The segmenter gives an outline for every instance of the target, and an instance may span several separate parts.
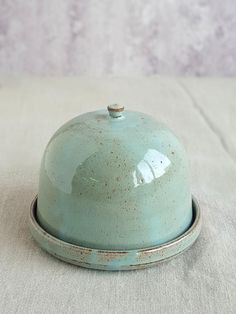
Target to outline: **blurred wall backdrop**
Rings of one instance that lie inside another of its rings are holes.
[[[101,75],[105,74],[122,75],[129,75],[142,74],[146,75],[159,74],[169,75],[226,76],[236,75],[236,0],[110,0],[0,0],[0,75],[9,74],[62,75]]]

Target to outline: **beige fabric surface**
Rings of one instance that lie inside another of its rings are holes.
[[[152,77],[150,78],[115,78],[94,79],[90,78],[44,79],[0,79],[0,273],[0,313],[176,313],[236,313],[236,128],[236,79],[175,79]],[[182,255],[172,260],[149,269],[126,272],[109,272],[88,270],[67,264],[52,257],[40,249],[32,239],[28,226],[28,216],[30,203],[37,191],[40,161],[44,149],[50,137],[61,124],[78,114],[102,108],[113,102],[123,103],[127,109],[141,111],[148,113],[165,123],[181,138],[186,148],[190,162],[192,189],[200,204],[203,216],[203,228],[200,237],[193,247]]]

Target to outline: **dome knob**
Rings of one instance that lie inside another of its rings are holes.
[[[124,110],[124,106],[117,104],[113,104],[111,105],[110,105],[107,107],[109,114],[112,118],[117,118],[122,117],[122,113]]]

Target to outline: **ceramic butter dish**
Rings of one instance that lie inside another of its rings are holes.
[[[40,174],[38,195],[31,204],[30,219],[30,226],[33,237],[43,249],[58,258],[67,262],[90,268],[109,270],[123,270],[143,268],[177,255],[192,245],[200,233],[201,224],[200,209],[196,201],[191,194],[186,156],[183,147],[173,133],[165,126],[146,114],[124,110],[122,106],[112,105],[105,110],[86,113],[75,118],[63,125],[53,136],[47,146],[42,159]]]

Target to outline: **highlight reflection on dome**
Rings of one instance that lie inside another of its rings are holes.
[[[137,168],[133,173],[133,178],[134,186],[137,187],[142,184],[151,182],[155,179],[160,177],[164,174],[171,163],[167,156],[166,156],[154,149],[148,149],[147,153],[144,156],[142,160],[138,163]]]

